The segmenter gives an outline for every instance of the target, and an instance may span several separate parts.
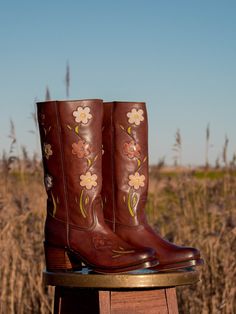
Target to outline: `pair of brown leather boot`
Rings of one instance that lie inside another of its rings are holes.
[[[169,270],[198,265],[202,263],[199,251],[193,248],[177,246],[166,241],[153,231],[146,221],[144,209],[147,197],[148,179],[147,113],[145,103],[123,102],[104,103],[98,99],[89,100],[61,101],[38,102],[38,116],[45,176],[45,185],[48,197],[47,204],[47,216],[45,226],[45,253],[47,270],[52,271],[80,270],[82,262],[96,272],[107,273],[116,273],[145,268],[151,268],[157,270]]]

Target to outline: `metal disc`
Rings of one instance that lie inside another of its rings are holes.
[[[45,285],[73,287],[84,288],[88,288],[121,289],[130,289],[128,288],[136,289],[149,288],[170,287],[184,285],[194,284],[199,281],[199,274],[197,270],[189,269],[191,270],[184,270],[169,272],[157,272],[145,270],[120,274],[103,274],[91,273],[86,267],[80,272],[68,272],[62,273],[43,271],[43,280]]]

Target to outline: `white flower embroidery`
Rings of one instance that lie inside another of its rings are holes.
[[[85,186],[87,190],[88,189],[89,191],[94,185],[94,187],[97,186],[97,181],[96,183],[97,177],[97,175],[95,174],[92,175],[91,172],[86,172],[86,174],[85,175],[81,175],[80,178],[80,184],[81,186]]]
[[[53,184],[53,180],[52,176],[51,176],[47,174],[44,179],[44,183],[45,183],[46,190],[50,190],[52,188]]]
[[[50,159],[49,158],[53,153],[52,149],[51,144],[47,144],[45,142],[43,147],[44,153],[44,155],[46,159]]]
[[[134,108],[133,108],[130,113],[129,111],[127,114],[128,119],[129,117],[128,122],[131,124],[140,125],[140,122],[144,120],[143,113],[144,113],[142,109],[137,110]]]
[[[144,186],[145,176],[143,175],[141,175],[137,172],[136,171],[134,175],[129,175],[129,180],[130,180],[128,184],[132,187],[137,190],[138,188],[139,190],[139,188]]]
[[[88,122],[92,117],[92,115],[90,113],[90,108],[88,107],[78,107],[76,111],[73,111],[73,116],[75,117],[75,121],[78,123],[87,124]]]

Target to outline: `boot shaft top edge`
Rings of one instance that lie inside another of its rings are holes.
[[[138,104],[143,105],[147,104],[145,102],[135,101],[111,101],[109,102],[102,102],[105,104],[131,104],[129,105],[134,104]]]
[[[55,102],[60,104],[61,103],[72,103],[79,102],[77,103],[86,102],[103,102],[103,100],[101,99],[78,99],[74,100],[54,100],[40,101],[35,103],[40,106],[40,105],[48,103],[55,103]]]

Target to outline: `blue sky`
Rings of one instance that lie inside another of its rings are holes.
[[[205,129],[209,122],[211,131],[209,159],[213,164],[222,151],[225,135],[229,137],[229,160],[236,151],[236,1],[200,0],[196,1],[182,0],[157,0],[81,1],[77,0],[69,1],[25,1],[1,1],[0,7],[0,151],[9,149],[9,118],[13,120],[15,124],[19,143],[25,145],[30,152],[36,149],[35,136],[28,131],[34,128],[30,115],[33,110],[34,99],[44,100],[46,85],[50,90],[52,99],[65,99],[66,94],[64,81],[66,62],[69,61],[71,72],[70,99],[101,98],[108,100],[146,101],[149,115],[149,150],[151,163],[155,163],[164,156],[167,163],[173,163],[173,148],[175,131],[179,128],[182,136],[182,159],[184,164],[203,164],[205,153]]]

